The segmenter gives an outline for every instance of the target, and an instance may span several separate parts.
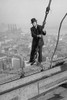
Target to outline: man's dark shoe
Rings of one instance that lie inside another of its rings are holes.
[[[32,65],[36,62],[34,61],[30,63],[32,64],[30,65]]]

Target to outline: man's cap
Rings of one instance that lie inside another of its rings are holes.
[[[32,25],[35,21],[36,22],[38,21],[34,18],[32,18],[31,21]]]

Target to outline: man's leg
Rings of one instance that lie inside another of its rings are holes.
[[[38,58],[38,62],[41,63],[42,61],[42,47],[43,46],[39,47],[39,52],[38,50],[39,55]]]
[[[28,62],[32,62],[34,58],[34,54],[35,50],[33,48],[31,51],[30,57],[30,61]]]
[[[34,58],[36,50],[36,46],[32,46],[30,57],[30,61],[28,62],[33,62],[34,60]]]

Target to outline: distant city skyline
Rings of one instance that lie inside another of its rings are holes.
[[[42,24],[44,17],[46,8],[48,4],[49,0],[0,0],[0,23],[11,24],[16,24],[22,26],[23,28],[25,27],[29,29],[31,27],[31,23],[30,20],[33,16],[34,17],[38,20],[38,24]],[[46,28],[47,27],[58,27],[60,22],[62,18],[65,14],[66,12],[67,14],[67,0],[52,0],[50,13],[49,14],[47,20]],[[67,26],[67,17],[66,20],[64,22],[64,26]]]

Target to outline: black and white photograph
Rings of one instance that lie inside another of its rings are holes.
[[[0,100],[67,100],[67,0],[0,0]]]

